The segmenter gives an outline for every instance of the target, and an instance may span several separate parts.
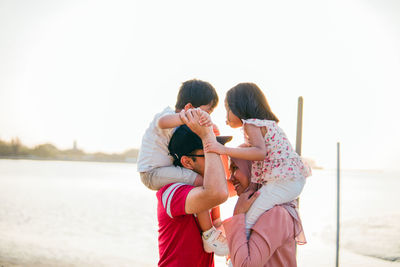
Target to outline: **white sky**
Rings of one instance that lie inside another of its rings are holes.
[[[17,136],[30,147],[48,141],[63,149],[71,147],[74,139],[84,151],[121,152],[129,148],[139,147],[142,135],[153,116],[167,105],[174,106],[179,85],[187,79],[198,78],[212,83],[219,93],[220,104],[212,116],[224,135],[236,135],[231,145],[241,143],[240,132],[226,126],[223,102],[227,90],[240,82],[248,81],[255,82],[263,89],[272,108],[281,121],[280,125],[286,132],[294,145],[295,140],[297,103],[298,96],[304,96],[303,155],[315,159],[317,164],[328,168],[335,166],[337,140],[342,144],[342,167],[365,169],[400,169],[400,110],[398,102],[400,83],[400,2],[396,0],[346,1],[323,1],[319,0],[295,1],[174,1],[9,1],[1,0],[0,5],[0,138],[7,141]]]

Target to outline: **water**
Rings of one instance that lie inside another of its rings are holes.
[[[145,188],[141,183],[134,164],[52,161],[0,160],[0,266],[156,266],[158,259],[156,207],[155,193]],[[400,210],[398,206],[400,202],[400,177],[399,173],[353,171],[342,173],[342,213],[341,258],[342,266],[379,266],[400,265]],[[314,175],[309,178],[300,201],[301,213],[308,241],[307,245],[298,248],[299,266],[334,266],[335,242],[336,190],[335,171],[314,171]],[[222,206],[222,218],[229,217],[236,199],[232,198]],[[225,266],[223,257],[216,257],[216,266]]]
[[[341,209],[340,213],[341,223],[340,248],[346,253],[342,259],[343,266],[364,266],[372,261],[371,266],[388,266],[395,265],[400,266],[400,210],[399,206],[400,196],[399,192],[400,180],[400,174],[394,172],[372,171],[341,171]],[[326,171],[314,171],[313,176],[309,178],[300,199],[300,209],[303,223],[309,243],[299,248],[299,258],[307,263],[306,254],[310,257],[317,251],[319,259],[335,263],[336,237],[336,171]],[[330,264],[325,266],[334,266]]]

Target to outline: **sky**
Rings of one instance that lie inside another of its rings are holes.
[[[28,147],[50,142],[61,149],[71,148],[75,139],[79,148],[89,152],[122,152],[131,148],[139,148],[142,135],[155,114],[167,106],[174,107],[178,90],[183,81],[195,78],[210,82],[218,91],[220,103],[212,115],[222,134],[235,136],[230,146],[239,145],[243,140],[240,131],[224,125],[226,114],[223,103],[226,91],[241,82],[254,82],[263,90],[273,111],[280,120],[280,126],[295,146],[298,96],[303,96],[304,100],[302,156],[314,159],[319,167],[332,168],[336,166],[336,143],[341,143],[341,167],[352,169],[400,170],[400,108],[398,102],[400,83],[400,2],[396,0],[344,1],[307,0],[303,1],[182,1],[64,1],[42,0],[38,1],[2,0],[0,4],[0,139],[8,141],[18,136]]]

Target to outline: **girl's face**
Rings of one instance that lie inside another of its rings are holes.
[[[243,123],[239,117],[237,117],[230,109],[227,101],[225,98],[225,106],[227,113],[227,117],[226,124],[233,128],[237,128],[242,126],[243,124]]]
[[[238,196],[242,195],[240,194],[245,191],[249,185],[249,177],[248,177],[237,167],[233,161],[231,161],[230,165],[230,169],[231,175],[229,179],[229,183],[230,181],[234,187],[237,194]]]

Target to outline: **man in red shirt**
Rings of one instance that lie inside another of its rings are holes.
[[[195,187],[190,185],[179,183],[175,183],[164,186],[157,192],[158,204],[157,212],[159,224],[159,266],[200,266],[209,267],[214,266],[213,253],[206,253],[203,248],[201,233],[196,217],[193,214],[208,210],[226,201],[228,197],[228,189],[223,165],[220,156],[214,153],[204,153],[203,148],[203,144],[210,142],[215,142],[216,138],[211,127],[203,127],[198,124],[199,117],[196,111],[186,113],[185,124],[177,129],[171,139],[169,145],[170,154],[184,167],[192,170],[203,176],[203,186]]]

